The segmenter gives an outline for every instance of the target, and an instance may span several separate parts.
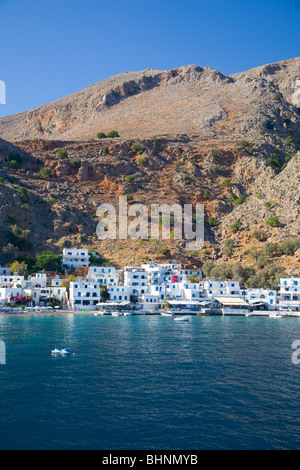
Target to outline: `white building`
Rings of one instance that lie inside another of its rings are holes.
[[[249,288],[241,291],[243,297],[251,306],[256,307],[260,309],[261,305],[265,305],[268,310],[275,310],[276,306],[276,290],[270,290],[258,288],[257,289],[253,288]]]
[[[120,285],[114,285],[112,286],[108,286],[107,288],[109,295],[111,301],[114,301],[120,303],[126,301],[130,301],[131,289],[131,288],[126,286]]]
[[[126,267],[124,273],[124,286],[130,288],[130,294],[134,296],[138,296],[143,294],[148,293],[148,272],[141,268],[130,267]]]
[[[86,249],[64,249],[63,251],[62,260],[62,264],[63,268],[89,267],[89,258],[88,250]]]
[[[120,276],[121,271],[112,266],[107,267],[99,266],[91,266],[89,269],[88,274],[88,278],[97,280],[101,285],[111,285],[115,286],[119,284]]]
[[[4,267],[0,266],[0,276],[5,275],[10,275],[11,273],[11,268],[9,267]]]
[[[47,277],[46,273],[37,273],[33,276],[28,276],[28,280],[26,282],[26,287],[35,288],[42,288],[46,287],[47,283]]]
[[[179,264],[175,263],[167,264],[159,264],[149,263],[151,264],[142,265],[142,269],[145,269],[149,274],[149,281],[153,284],[160,284],[164,282],[171,282],[173,277],[177,278],[177,282],[186,281],[189,276],[194,276],[200,280],[202,277],[202,270],[197,270],[184,268]]]
[[[0,276],[0,287],[12,287],[16,284],[21,286],[24,287],[26,281],[24,281],[24,276],[20,276],[16,273],[12,274],[14,275],[4,275]]]
[[[59,287],[47,286],[49,287],[43,286],[45,287],[34,287],[26,290],[27,295],[31,297],[35,306],[43,304],[48,304],[51,300],[56,300],[61,303],[68,304],[68,301],[65,287],[57,286]]]
[[[98,282],[89,279],[87,280],[77,279],[73,282],[70,282],[70,295],[69,297],[71,308],[75,309],[84,310],[96,310],[96,305],[101,301],[101,295],[100,286]]]
[[[300,311],[300,279],[292,276],[288,276],[290,277],[280,279],[279,287],[280,287],[279,293],[278,306],[280,310],[285,310]]]
[[[226,297],[239,296],[241,295],[241,291],[240,287],[239,282],[235,281],[226,281],[211,279],[202,281],[203,290],[205,297],[211,298],[212,297],[218,297],[222,296]]]
[[[25,290],[20,286],[18,288],[16,285],[8,287],[0,287],[0,305],[4,305],[5,303],[9,302],[11,298],[19,296],[26,296],[27,294]]]

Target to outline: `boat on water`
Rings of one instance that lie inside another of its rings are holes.
[[[130,316],[133,314],[130,312],[123,312],[123,315],[126,316]]]
[[[175,315],[173,313],[169,312],[161,312],[160,315],[163,316],[172,317]]]
[[[121,316],[124,314],[122,312],[118,311],[112,311],[111,314],[113,316]]]
[[[52,350],[52,354],[60,354],[64,355],[66,354],[70,354],[70,352],[67,348],[61,349],[54,348],[56,349]]]
[[[185,316],[186,317],[174,317],[174,320],[179,321],[183,321],[188,322],[190,321],[189,317]]]
[[[282,318],[282,315],[280,313],[276,312],[273,312],[269,314],[269,318]]]

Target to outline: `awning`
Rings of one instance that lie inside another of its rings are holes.
[[[248,306],[247,302],[244,299],[235,297],[214,297],[214,299],[223,305],[238,306]]]
[[[167,300],[168,304],[175,305],[196,305],[198,306],[202,304],[198,301],[194,301],[180,300]]]
[[[127,301],[123,301],[121,302],[100,302],[95,305],[100,306],[108,306],[106,307],[113,306],[125,306],[130,304],[132,302]]]

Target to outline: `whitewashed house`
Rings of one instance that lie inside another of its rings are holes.
[[[63,268],[68,268],[68,269],[72,268],[83,267],[89,267],[89,259],[90,257],[87,249],[64,249],[63,251],[62,260],[62,264]]]
[[[0,276],[0,287],[12,287],[15,285],[19,285],[24,288],[26,280],[25,282],[24,277],[25,276],[19,276],[18,273],[14,273],[13,275],[4,275]]]
[[[6,275],[10,275],[11,273],[11,268],[9,267],[4,267],[0,266],[0,276]]]
[[[279,285],[279,293],[278,306],[279,310],[300,311],[300,278],[298,277],[289,276],[286,278],[281,278]]]
[[[67,295],[65,287],[57,286],[46,286],[42,287],[36,287],[25,289],[27,294],[31,297],[35,306],[41,305],[48,304],[53,300],[57,300],[58,302],[67,304],[68,302]]]
[[[3,305],[8,302],[14,297],[21,296],[25,296],[27,295],[26,291],[20,286],[18,288],[15,284],[11,286],[4,287],[0,287],[0,305],[4,306]]]
[[[129,302],[130,301],[131,289],[130,287],[121,285],[115,285],[111,286],[108,286],[107,289],[111,301],[114,301],[119,303],[127,301]]]
[[[100,302],[101,298],[100,284],[94,280],[89,279],[87,280],[77,279],[73,282],[70,282],[70,287],[69,298],[70,304],[72,309],[87,310],[96,310],[96,305]]]
[[[275,290],[271,290],[258,288],[249,288],[241,291],[242,297],[254,308],[261,309],[261,306],[265,306],[269,310],[275,310],[276,306],[276,298],[277,294]]]
[[[112,266],[107,267],[99,266],[91,266],[90,268],[89,266],[88,276],[86,276],[90,279],[94,279],[102,285],[106,286],[110,285],[111,286],[115,286],[119,284],[120,276],[121,271]]]
[[[130,295],[137,296],[148,293],[148,272],[141,268],[130,267],[126,267],[124,273],[124,286],[130,288]]]
[[[241,296],[241,289],[238,281],[226,281],[211,279],[202,281],[204,296],[208,298],[214,297],[218,297],[222,296],[226,297]]]

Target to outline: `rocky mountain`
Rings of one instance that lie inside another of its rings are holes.
[[[99,131],[106,132],[116,128],[123,139],[149,138],[155,135],[165,135],[172,136],[188,134],[204,141],[231,142],[233,133],[235,138],[256,140],[264,120],[273,119],[279,126],[280,118],[275,111],[279,102],[287,113],[300,104],[300,58],[298,58],[256,68],[250,71],[229,76],[208,67],[186,66],[168,71],[159,71],[151,69],[140,72],[127,72],[110,78],[57,101],[20,114],[0,119],[0,135],[5,139],[11,141],[37,138],[67,140],[88,140],[94,138]]]
[[[256,68],[246,72],[228,76],[207,67],[188,66],[168,71],[150,70],[120,74],[60,100],[20,114],[0,119],[0,139],[1,177],[0,243],[6,257],[8,243],[18,250],[11,255],[29,255],[44,249],[59,251],[65,246],[84,246],[96,251],[111,262],[120,266],[148,259],[177,259],[185,263],[202,265],[205,261],[239,263],[256,266],[259,255],[282,265],[290,272],[299,271],[299,247],[282,249],[282,244],[299,239],[300,178],[300,57]],[[101,203],[110,202],[117,206],[119,195],[128,195],[129,204],[140,202],[148,206],[153,203],[203,203],[205,207],[205,248],[196,252],[188,252],[182,240],[159,241],[123,240],[99,241],[96,235],[96,210]],[[120,137],[108,138],[103,135],[115,129]],[[104,133],[97,139],[97,132]]]

